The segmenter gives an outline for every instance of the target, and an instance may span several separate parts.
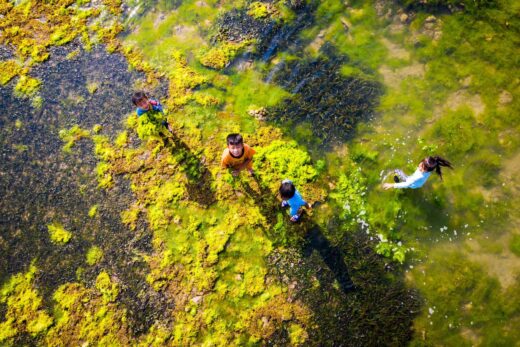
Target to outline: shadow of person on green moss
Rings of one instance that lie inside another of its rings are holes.
[[[289,217],[280,205],[280,201],[275,197],[269,189],[262,185],[256,176],[252,176],[252,178],[258,186],[259,191],[253,189],[249,183],[242,181],[240,182],[246,194],[254,200],[259,207],[263,216],[267,219],[268,223],[275,226],[274,231],[269,230],[268,235],[277,243],[286,244],[292,246],[300,244],[302,253],[305,257],[309,257],[315,250],[320,255],[324,262],[333,274],[343,292],[347,293],[355,289],[354,284],[349,274],[349,271],[345,262],[343,253],[339,247],[332,245],[330,241],[326,238],[319,225],[310,218],[310,216],[304,213],[299,222],[294,223],[289,221]],[[276,234],[278,230],[283,234]],[[279,225],[283,223],[283,227]]]
[[[188,179],[188,184],[186,184],[186,191],[187,189],[189,199],[204,207],[207,207],[216,201],[216,197],[212,187],[212,176],[210,172],[198,156],[197,157],[185,142],[176,134],[171,134],[170,136],[163,138],[164,144],[166,148],[171,148],[172,153],[179,157],[181,163],[185,169],[184,171]]]

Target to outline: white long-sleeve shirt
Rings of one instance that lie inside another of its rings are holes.
[[[431,174],[431,172],[422,172],[419,167],[417,170],[411,175],[407,177],[406,181],[394,184],[394,188],[410,188],[414,189],[422,187],[427,180]]]

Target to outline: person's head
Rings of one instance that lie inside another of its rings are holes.
[[[441,167],[448,167],[453,170],[452,164],[447,160],[439,156],[429,156],[422,160],[419,165],[422,171],[426,172],[430,172],[435,170],[442,180],[442,174]]]
[[[227,144],[229,151],[233,156],[238,157],[242,155],[244,147],[243,143],[243,139],[241,135],[240,134],[232,133],[234,134],[229,134],[227,137]]]
[[[295,194],[296,190],[294,185],[293,185],[292,181],[288,180],[283,180],[279,189],[279,192],[282,199],[285,200],[291,199]]]
[[[136,92],[132,97],[132,101],[134,105],[142,109],[148,109],[149,107],[149,100],[147,95],[146,94],[146,93],[139,91],[141,92]]]

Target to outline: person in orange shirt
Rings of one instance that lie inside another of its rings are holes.
[[[253,174],[252,160],[253,156],[256,152],[255,150],[246,144],[243,143],[243,137],[239,134],[229,134],[227,137],[227,147],[224,151],[222,157],[221,164],[222,168],[227,168],[232,169],[233,176],[238,176],[241,170],[246,169],[252,174]]]

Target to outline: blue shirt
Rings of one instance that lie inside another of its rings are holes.
[[[416,189],[422,187],[427,180],[431,174],[431,172],[423,172],[418,168],[412,175],[407,177],[406,181],[394,184],[394,188],[409,188]]]
[[[149,99],[151,108],[151,110],[160,112],[163,113],[163,108],[159,101],[155,99]],[[149,111],[150,111],[150,109],[143,109],[138,107],[136,110],[137,115],[140,116]]]
[[[307,203],[303,200],[303,199],[298,191],[296,190],[294,195],[291,199],[286,200],[290,207],[290,213],[291,217],[297,215],[299,209]]]

